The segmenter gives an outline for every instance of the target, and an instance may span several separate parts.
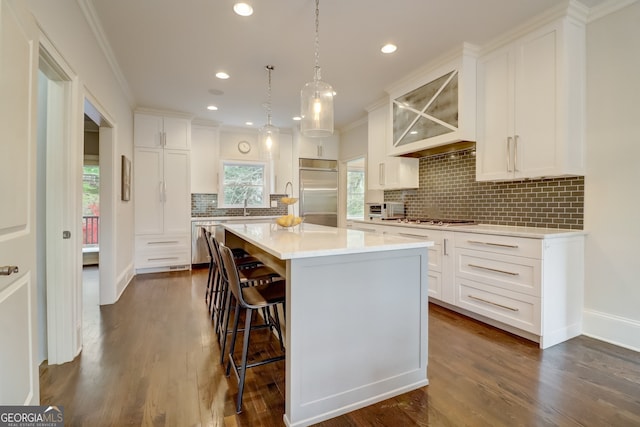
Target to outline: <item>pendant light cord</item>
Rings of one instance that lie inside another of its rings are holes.
[[[316,0],[315,19],[315,67],[314,80],[316,81],[321,80],[321,74],[319,62],[319,0]]]
[[[272,80],[271,79],[271,73],[274,69],[274,66],[270,65],[268,65],[264,68],[266,68],[268,72],[268,92],[267,111],[268,119],[267,124],[271,126],[271,117],[272,113],[271,108],[271,94],[272,96],[271,84]]]

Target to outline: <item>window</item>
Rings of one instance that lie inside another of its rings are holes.
[[[99,185],[100,175],[98,161],[94,156],[87,155],[84,160],[83,171],[83,198],[82,209],[83,221],[82,225],[83,231],[83,246],[98,246],[100,209],[99,194],[100,187]]]
[[[347,219],[363,219],[364,217],[365,180],[364,159],[358,159],[347,163]]]
[[[221,196],[222,194],[221,206],[230,208],[233,207],[244,207],[246,199],[246,207],[267,207],[267,200],[268,198],[266,176],[267,178],[266,164],[261,162],[254,162],[226,161],[222,165]]]

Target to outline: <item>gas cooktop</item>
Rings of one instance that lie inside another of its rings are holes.
[[[416,225],[420,225],[443,226],[443,227],[460,225],[473,225],[478,223],[472,220],[451,219],[431,218],[405,218],[403,219],[397,219],[396,222],[406,224]]]

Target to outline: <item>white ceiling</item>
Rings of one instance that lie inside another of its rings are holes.
[[[296,126],[291,117],[299,114],[299,90],[313,77],[314,45],[314,0],[250,0],[254,8],[254,15],[245,19],[232,12],[234,0],[88,0],[93,7],[138,107],[185,112],[197,118],[217,121],[224,125],[245,127],[245,121],[253,121],[255,129],[266,123],[267,73],[264,67],[269,64],[275,67],[272,77],[273,125],[284,128]],[[320,62],[323,80],[331,84],[337,93],[335,100],[335,120],[337,128],[348,125],[366,115],[364,108],[385,96],[384,89],[440,55],[466,42],[481,45],[560,2],[555,0],[321,0],[320,5]],[[398,45],[397,53],[384,56],[378,49],[388,41]],[[218,71],[227,71],[232,78],[222,81],[213,75]],[[220,110],[213,112],[206,110],[208,104],[215,104]],[[601,0],[586,0],[591,7]]]

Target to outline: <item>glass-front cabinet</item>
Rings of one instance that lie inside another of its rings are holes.
[[[406,79],[390,90],[390,102],[392,130],[388,155],[406,155],[454,142],[475,140],[475,94],[476,48],[465,43],[462,48],[432,66],[428,70]]]

